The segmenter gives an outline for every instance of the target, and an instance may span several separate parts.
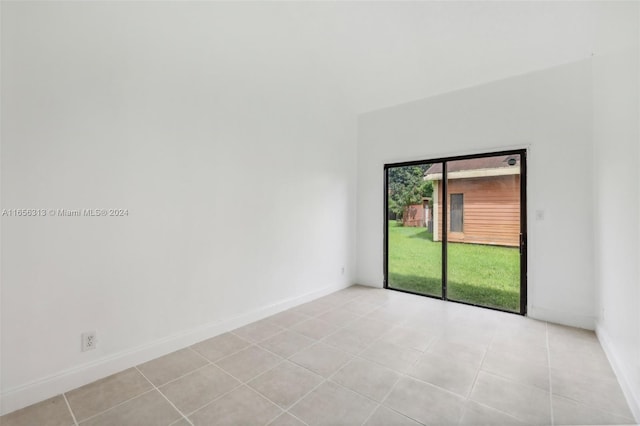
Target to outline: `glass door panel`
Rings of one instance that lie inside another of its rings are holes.
[[[451,300],[517,312],[521,310],[520,299],[521,280],[520,267],[521,216],[521,187],[520,183],[521,157],[518,153],[450,161],[446,161],[446,191],[447,243],[446,247],[447,271],[446,297]],[[437,200],[440,205],[443,201],[441,193]]]
[[[442,176],[442,163],[392,166],[386,168],[387,202],[387,287],[442,298],[442,257],[441,224],[439,233],[438,219],[441,215],[433,201],[441,189],[436,176]]]

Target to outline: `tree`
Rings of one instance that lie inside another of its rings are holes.
[[[423,197],[430,197],[433,192],[433,181],[424,181],[424,173],[431,165],[418,165],[414,166],[409,166],[393,167],[388,169],[388,206],[390,211],[396,214],[396,219],[401,221],[406,207],[413,204],[420,204]]]

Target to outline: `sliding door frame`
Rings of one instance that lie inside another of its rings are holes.
[[[473,154],[404,162],[384,164],[384,192],[383,197],[384,201],[383,246],[383,260],[384,288],[391,290],[454,302],[493,310],[522,315],[527,315],[527,183],[527,149],[516,149],[501,151]],[[447,163],[453,161],[490,157],[503,155],[520,155],[520,226],[519,255],[520,265],[520,308],[519,312],[461,301],[449,299],[447,295],[448,261],[447,257],[448,235],[447,168]],[[388,270],[389,247],[388,228],[389,217],[388,202],[388,172],[390,168],[430,164],[441,163],[443,169],[442,190],[443,194],[442,211],[442,270],[441,277],[442,291],[440,297],[427,294],[389,287]]]

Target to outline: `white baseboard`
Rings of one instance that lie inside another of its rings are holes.
[[[357,285],[365,287],[375,288],[380,289],[384,288],[383,284],[372,284],[368,283],[360,284],[362,283],[358,283],[354,285]]]
[[[528,317],[539,320],[546,321],[553,323],[575,327],[590,330],[595,330],[595,317],[593,316],[575,314],[562,311],[558,311],[550,309],[530,306],[527,312]]]
[[[0,394],[0,416],[27,406],[47,399],[132,367],[223,333],[315,299],[350,286],[351,285],[328,286],[322,289],[289,299],[226,319],[217,321],[172,335],[167,337],[89,362],[42,378],[8,390]]]
[[[607,332],[601,324],[597,324],[596,329],[596,334],[605,353],[616,375],[631,411],[635,418],[636,422],[640,423],[640,396],[630,383],[630,378],[633,377],[633,372],[626,371],[624,367],[619,360],[620,359],[614,346]]]

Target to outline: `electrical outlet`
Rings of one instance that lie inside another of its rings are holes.
[[[95,348],[97,344],[96,332],[94,331],[90,331],[92,332],[86,332],[81,334],[81,351],[87,351],[95,349]]]
[[[343,265],[341,269],[341,274],[344,275],[345,273],[345,268]]]

